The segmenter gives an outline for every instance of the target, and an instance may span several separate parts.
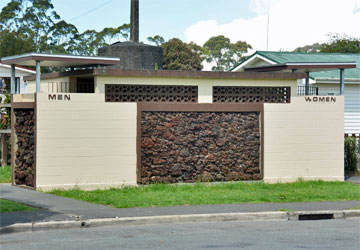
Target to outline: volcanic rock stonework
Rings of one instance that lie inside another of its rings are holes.
[[[141,117],[141,183],[149,183],[162,182],[167,183],[207,181],[222,181],[255,180],[261,179],[260,166],[260,112],[142,112]]]
[[[24,185],[34,187],[34,158],[35,154],[34,141],[34,127],[35,123],[34,118],[34,110],[14,110],[15,117],[15,131],[17,139],[17,150],[15,154],[15,183],[18,185]]]

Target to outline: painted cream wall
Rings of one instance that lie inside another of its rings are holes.
[[[12,95],[12,101],[15,102],[35,102],[35,95],[32,93],[28,94],[16,94]]]
[[[40,89],[42,93],[52,93],[51,85],[55,86],[57,82],[58,83],[69,83],[70,81],[70,77],[60,77],[62,78],[57,78],[47,79],[41,80],[40,84]],[[36,82],[35,80],[33,81],[28,81],[27,86],[27,93],[35,93],[36,91]],[[55,90],[54,92],[56,92]]]
[[[68,188],[77,187],[85,189],[116,187],[136,184],[136,116],[137,112],[136,103],[104,103],[104,94],[70,94],[71,101],[48,100],[48,94],[40,93],[37,97],[37,124],[36,157],[36,188],[46,190],[57,188]]]
[[[306,102],[305,97],[292,97],[291,104],[264,104],[264,182],[279,182],[294,181],[299,178],[308,179],[315,179],[344,181],[344,118],[343,114],[344,110],[344,98],[337,95],[335,103]]]
[[[297,96],[297,80],[278,80],[262,79],[258,80],[250,79],[231,79],[189,78],[165,78],[149,77],[145,78],[137,77],[121,77],[99,76],[95,76],[95,93],[105,93],[105,84],[127,84],[150,85],[198,85],[198,103],[212,103],[212,87],[215,86],[291,86],[291,96]]]

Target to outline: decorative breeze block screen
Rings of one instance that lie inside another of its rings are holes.
[[[231,103],[245,103],[249,102],[272,103],[290,103],[291,97],[291,87],[251,87],[229,86],[224,87],[220,86],[213,86],[213,103],[222,103],[226,102]]]
[[[105,101],[108,102],[187,102],[196,103],[198,99],[198,86],[165,85],[133,85],[111,84],[105,84]]]

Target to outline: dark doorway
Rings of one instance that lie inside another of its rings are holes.
[[[76,87],[76,93],[94,93],[94,78],[77,78]]]

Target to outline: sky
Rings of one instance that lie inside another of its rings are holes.
[[[360,0],[140,0],[140,41],[147,42],[146,37],[157,35],[163,36],[167,40],[176,37],[188,42],[192,41],[202,46],[211,36],[224,35],[230,38],[233,43],[239,40],[245,41],[251,45],[254,50],[269,50],[273,51],[286,50],[293,50],[298,47],[318,42],[322,43],[328,41],[328,34],[334,33],[345,34],[354,37],[360,38]],[[129,22],[130,18],[130,0],[52,0],[56,12],[66,21],[72,23],[82,32],[88,29],[100,30],[106,27],[116,27]],[[11,0],[0,0],[0,8],[6,5]],[[268,31],[268,43],[267,40],[267,29]]]

